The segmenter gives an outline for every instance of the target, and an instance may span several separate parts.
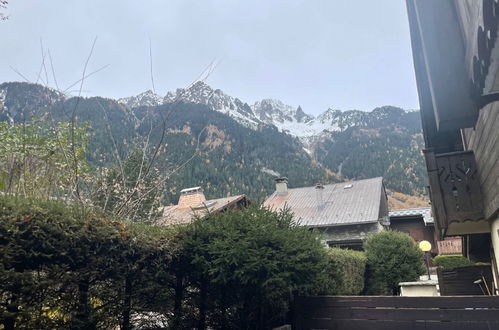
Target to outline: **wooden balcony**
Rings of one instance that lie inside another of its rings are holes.
[[[439,154],[435,154],[432,150],[425,150],[425,157],[429,177],[432,206],[435,218],[435,225],[441,236],[466,234],[480,232],[482,228],[476,228],[484,225],[483,217],[483,204],[478,172],[473,151],[463,151]]]

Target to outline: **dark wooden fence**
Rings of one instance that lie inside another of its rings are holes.
[[[440,295],[445,296],[472,295],[480,295],[487,294],[494,289],[492,270],[491,265],[485,266],[475,266],[459,267],[452,269],[445,269],[437,268],[438,277],[440,289]],[[478,285],[473,282],[477,280],[483,280]]]
[[[433,330],[467,329],[472,330],[499,330],[499,296],[464,296],[442,297],[418,297],[342,296],[313,296],[311,297],[296,297],[293,313],[293,329],[298,329],[373,330],[381,329],[386,330],[402,330],[406,329]]]

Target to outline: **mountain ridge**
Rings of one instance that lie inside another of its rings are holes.
[[[147,91],[136,96],[116,100],[96,97],[90,98],[69,98],[43,86],[24,83],[0,83],[0,120],[21,122],[25,117],[42,115],[49,113],[63,120],[66,109],[72,109],[79,103],[78,117],[90,121],[95,127],[91,145],[94,152],[104,154],[111,152],[106,131],[110,130],[116,138],[130,144],[145,134],[145,122],[157,124],[165,113],[172,111],[178,118],[169,117],[169,144],[188,149],[193,137],[200,133],[202,125],[213,125],[224,136],[223,141],[232,148],[231,155],[223,152],[217,156],[207,155],[209,162],[219,163],[223,157],[234,160],[239,167],[228,166],[227,175],[240,175],[241,188],[252,183],[242,178],[244,170],[252,165],[251,174],[261,187],[250,190],[268,193],[272,188],[271,178],[264,185],[262,176],[271,173],[292,176],[282,162],[300,162],[292,171],[297,184],[312,184],[326,180],[352,180],[384,175],[387,187],[403,193],[423,194],[426,180],[421,152],[423,143],[419,113],[389,106],[378,107],[369,112],[354,110],[343,111],[331,108],[316,117],[307,114],[299,107],[291,107],[279,100],[265,99],[250,106],[236,97],[229,96],[219,89],[214,89],[202,82],[198,82],[187,89],[178,89],[163,96]],[[193,176],[191,181],[180,179],[183,185],[199,185],[194,180],[203,177],[204,183],[210,175],[201,175],[203,166],[197,165],[199,173]],[[279,161],[270,161],[269,153],[280,153],[279,142],[292,146],[285,151]],[[252,154],[253,149],[267,150],[246,158],[242,153]],[[218,191],[224,194],[236,190],[225,184],[225,188]],[[307,168],[316,168],[313,176],[306,175]],[[92,159],[100,164],[107,162],[94,155]],[[210,167],[207,172],[216,174],[217,169]],[[120,152],[127,150],[127,146],[119,145]],[[234,122],[226,122],[225,117],[230,118]],[[223,180],[218,173],[215,180]],[[224,128],[220,128],[220,122],[225,122]],[[181,113],[177,109],[183,109],[188,113]]]
[[[342,110],[330,108],[316,116],[305,113],[301,106],[295,107],[286,104],[280,100],[267,98],[256,102],[251,105],[227,94],[219,89],[214,89],[203,81],[199,81],[186,88],[179,88],[174,92],[167,92],[161,104],[168,104],[180,101],[197,104],[205,104],[212,110],[221,112],[232,117],[237,121],[246,126],[255,129],[261,124],[272,125],[281,131],[297,137],[304,141],[337,131],[343,131],[352,126],[363,126],[369,119],[370,114],[378,116],[378,120],[387,115],[382,112],[387,109],[395,109],[407,112],[411,112],[398,107],[390,106],[375,107],[372,111],[350,110]],[[141,106],[161,105],[158,100],[162,96],[154,94],[150,90],[131,97],[116,100],[129,108]]]

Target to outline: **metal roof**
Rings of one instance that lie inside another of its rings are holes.
[[[169,225],[188,224],[195,218],[203,218],[211,213],[216,213],[221,211],[225,208],[243,199],[247,199],[246,195],[238,195],[224,198],[208,200],[202,203],[204,205],[199,205],[193,208],[178,208],[178,205],[167,206],[163,208],[163,212],[162,217],[155,222],[160,225]]]
[[[327,185],[323,185],[324,189],[316,189],[316,186],[308,187],[288,189],[286,194],[275,192],[265,200],[264,205],[274,210],[279,210],[285,207],[289,207],[302,226],[316,227],[359,224],[378,222],[379,218],[381,205],[381,196],[385,194],[384,190],[382,177]]]
[[[389,212],[389,216],[390,218],[401,217],[409,217],[420,216],[423,218],[425,225],[432,224],[434,223],[434,219],[432,213],[431,207],[425,207],[423,208],[418,208],[404,209],[392,211]]]

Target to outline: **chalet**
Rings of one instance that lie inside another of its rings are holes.
[[[210,214],[224,212],[233,209],[238,209],[249,206],[250,202],[246,195],[239,195],[216,199],[206,200],[202,187],[194,187],[181,190],[178,204],[164,207],[162,210],[162,215],[156,222],[157,224],[164,225],[181,225],[188,224],[194,220],[192,219],[200,219],[204,218]]]
[[[437,254],[438,252],[438,247],[435,240],[434,221],[431,210],[428,206],[423,208],[416,208],[396,210],[389,212],[390,224],[390,229],[406,233],[410,236],[417,242],[425,240],[430,242],[432,245],[432,253]]]
[[[386,194],[382,178],[377,178],[326,185],[319,184],[315,186],[289,189],[287,177],[276,179],[276,191],[264,201],[264,206],[274,210],[289,208],[294,214],[301,225],[316,229],[323,233],[325,242],[330,246],[336,246],[344,248],[362,249],[362,240],[370,234],[382,231],[388,224],[388,206]]]
[[[497,291],[498,286],[499,234],[499,42],[498,34],[499,18],[499,2],[491,0],[407,0],[414,65],[416,75],[425,145],[424,152],[430,187],[430,197],[435,218],[435,229],[440,237],[463,236],[465,254],[475,261],[490,261]]]

